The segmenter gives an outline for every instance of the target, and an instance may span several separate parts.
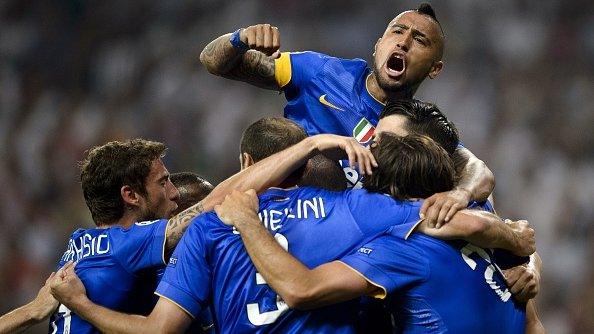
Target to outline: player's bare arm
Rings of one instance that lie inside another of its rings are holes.
[[[258,192],[264,191],[270,187],[278,185],[299,167],[306,163],[309,158],[320,153],[333,158],[338,157],[348,159],[351,165],[359,165],[362,172],[370,175],[377,163],[371,152],[357,142],[353,138],[327,134],[323,134],[306,138],[300,142],[257,163],[241,171],[222,182],[202,201],[204,211],[210,211],[216,205],[222,202],[227,194],[234,190],[241,190],[254,189]]]
[[[466,162],[461,173],[461,178],[456,188],[458,189],[467,191],[470,195],[470,200],[481,201],[485,201],[492,192],[495,186],[495,179],[493,174],[484,162],[478,158],[468,149],[460,147],[454,153],[457,157]]]
[[[53,272],[46,281],[44,285],[39,291],[35,299],[29,303],[10,312],[0,317],[0,333],[19,333],[24,331],[34,325],[42,322],[48,318],[58,305],[58,301],[51,296],[50,291],[50,283],[55,274]]]
[[[167,259],[172,255],[173,251],[181,239],[191,220],[204,212],[202,201],[201,201],[181,212],[175,216],[170,219],[167,224],[166,231],[165,258]]]
[[[233,40],[234,34],[230,33],[219,37],[208,44],[200,54],[200,61],[210,73],[232,79],[246,82],[262,88],[276,90],[280,88],[275,79],[275,53],[280,47],[280,35],[277,27],[273,27],[269,24],[258,24],[240,30],[238,40]]]
[[[526,220],[514,221],[507,220],[504,222],[496,215],[491,213],[482,211],[465,209],[454,214],[450,222],[439,229],[431,227],[428,223],[424,221],[417,226],[417,231],[438,238],[447,240],[454,239],[463,239],[473,244],[483,248],[496,248],[508,250],[519,256],[528,256],[534,253],[536,249],[535,242],[535,235],[534,231]]]
[[[191,317],[179,307],[164,298],[160,298],[155,307],[149,316],[131,315],[110,310],[94,303],[87,298],[85,287],[75,272],[73,262],[68,262],[56,275],[51,282],[51,292],[60,302],[101,331],[109,333],[177,333],[184,332],[191,322]]]
[[[290,175],[296,169],[306,163],[308,159],[314,155],[321,153],[335,159],[347,158],[352,166],[358,163],[363,173],[371,174],[372,170],[377,164],[371,152],[362,146],[352,138],[326,134],[309,137],[297,144],[260,161],[236,174],[217,185],[210,194],[201,201],[175,216],[168,221],[166,236],[166,259],[170,256],[192,219],[204,212],[212,210],[216,204],[221,203],[227,194],[234,190],[244,191],[250,189],[254,189],[259,192],[278,185]]]
[[[526,329],[525,334],[545,334],[546,332],[544,327],[539,317],[534,299],[531,299],[526,306]]]
[[[454,160],[460,161],[463,167],[459,172],[460,179],[455,189],[447,192],[438,193],[426,199],[421,209],[422,216],[433,226],[440,227],[446,222],[459,210],[466,208],[469,202],[473,200],[481,202],[486,200],[494,189],[495,183],[494,175],[482,160],[478,159],[472,152],[465,148],[458,148],[454,153]]]

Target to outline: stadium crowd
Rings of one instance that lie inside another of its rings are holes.
[[[238,141],[244,126],[263,116],[280,115],[285,100],[282,96],[209,75],[196,59],[204,46],[222,32],[260,22],[272,22],[283,30],[282,50],[315,50],[347,58],[369,57],[373,42],[394,14],[417,3],[405,2],[388,12],[394,3],[362,3],[355,1],[298,2],[226,1],[174,2],[35,2],[7,1],[0,4],[0,179],[4,187],[0,195],[0,253],[1,314],[31,299],[60,257],[67,237],[75,227],[93,225],[82,197],[76,164],[86,149],[109,140],[142,137],[160,140],[170,147],[165,160],[170,171],[194,170],[214,181],[220,181],[238,169]],[[540,1],[537,6],[524,2],[506,1],[495,4],[466,2],[434,4],[446,35],[445,69],[439,78],[422,86],[417,97],[437,103],[460,130],[462,142],[489,165],[496,177],[495,200],[497,211],[504,216],[529,219],[537,231],[538,248],[544,262],[541,291],[537,299],[542,320],[550,333],[588,332],[594,330],[594,270],[589,262],[594,258],[594,210],[590,204],[594,194],[594,131],[594,108],[591,102],[594,91],[594,45],[592,3],[587,1]],[[45,324],[37,328],[41,333],[47,329]]]

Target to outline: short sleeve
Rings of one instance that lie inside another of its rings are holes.
[[[324,54],[308,51],[304,52],[283,52],[280,57],[275,60],[275,78],[279,86],[284,90],[298,90],[317,75],[323,65],[330,57]]]
[[[193,220],[176,248],[170,259],[162,279],[155,293],[160,296],[169,300],[178,306],[194,318],[198,316],[202,310],[208,306],[207,300],[209,299],[211,276],[211,270],[206,258],[208,247],[203,229],[205,222],[212,215],[206,214],[198,217]]]
[[[377,229],[379,224],[386,227],[403,224],[412,221],[416,221],[419,219],[418,212],[420,206],[409,202],[397,201],[387,195],[375,193],[371,193],[363,189],[355,189],[347,191],[346,198],[347,204],[350,209],[352,215],[361,230],[366,234]]]
[[[420,282],[426,280],[429,274],[429,265],[423,253],[408,241],[387,234],[379,237],[366,244],[351,254],[344,257],[340,261],[363,276],[367,280],[371,283],[380,288],[384,292],[373,296],[377,298],[385,298],[387,294],[391,294],[397,290],[416,282]]]
[[[111,228],[110,235],[116,258],[131,274],[148,268],[165,265],[164,258],[165,236],[166,232],[167,220],[162,219],[153,221],[137,222],[127,229],[119,228]]]

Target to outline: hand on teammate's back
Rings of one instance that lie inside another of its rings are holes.
[[[61,303],[70,308],[72,308],[73,303],[78,299],[86,297],[86,290],[81,280],[74,271],[75,265],[72,261],[69,261],[58,271],[51,281],[50,288],[51,286],[51,294]]]
[[[224,223],[228,225],[235,226],[242,223],[248,223],[255,220],[259,224],[259,219],[257,215],[259,204],[259,200],[256,193],[253,189],[244,192],[233,190],[231,194],[227,195],[224,200],[220,205],[216,205],[214,209],[219,218]]]
[[[310,137],[313,142],[313,144],[320,153],[333,160],[338,160],[346,158],[349,160],[349,165],[353,167],[358,164],[360,172],[365,175],[371,175],[373,167],[377,167],[377,163],[375,158],[369,149],[363,146],[352,137],[347,137],[330,134],[321,134]]]
[[[430,227],[440,228],[445,223],[449,221],[457,211],[465,209],[470,201],[470,194],[468,191],[461,189],[455,189],[455,190],[444,192],[434,194],[425,200],[420,210],[420,216],[426,220]]]
[[[249,46],[250,49],[259,51],[269,56],[274,56],[274,58],[278,57],[281,54],[277,53],[280,47],[280,34],[278,28],[270,25],[271,24],[257,24],[243,29],[240,33],[240,38],[242,42]]]
[[[535,297],[538,293],[540,285],[540,274],[537,269],[529,265],[522,265],[505,270],[503,270],[504,276],[512,294],[517,301],[526,302]]]

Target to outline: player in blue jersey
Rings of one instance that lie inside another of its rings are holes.
[[[334,262],[315,267],[295,254],[284,251],[262,225],[257,215],[258,209],[257,198],[253,195],[234,192],[222,205],[215,208],[220,218],[237,228],[254,263],[263,277],[291,308],[309,309],[346,301],[362,295],[369,295],[381,298],[390,297],[385,301],[394,314],[398,332],[414,333],[441,332],[464,333],[522,333],[525,329],[525,303],[513,303],[510,290],[506,287],[503,275],[495,263],[492,252],[461,241],[447,242],[416,233],[406,241],[413,229],[419,225],[416,221],[392,228],[385,234],[357,249],[354,253]],[[426,149],[423,142],[401,138],[395,141],[389,136],[383,136],[381,145],[373,149],[380,164],[378,170],[365,181],[373,186],[388,175],[392,175],[394,184],[383,189],[397,198],[425,197],[432,193],[427,186],[428,176],[436,172],[426,167],[433,164],[442,165],[450,158],[446,155],[424,155],[415,153]],[[386,155],[391,156],[390,145],[412,151],[406,155],[412,157],[409,163],[398,166],[381,163]],[[397,180],[403,178],[412,178],[414,187],[407,187]],[[453,160],[447,163],[453,168]],[[426,226],[421,225],[422,230],[426,231]]]
[[[285,116],[299,123],[309,134],[330,133],[354,137],[363,144],[369,143],[376,127],[383,107],[389,101],[412,98],[421,83],[428,77],[432,79],[438,76],[443,67],[444,34],[433,10],[429,4],[422,4],[417,9],[402,12],[393,19],[375,45],[371,67],[362,59],[342,59],[315,52],[299,52],[283,53],[277,58],[280,41],[279,29],[268,24],[258,24],[219,37],[207,45],[200,55],[201,62],[209,72],[223,77],[246,82],[262,88],[283,91],[288,102],[285,108]],[[438,209],[433,212],[448,211],[455,203],[462,209],[470,200],[485,201],[494,188],[494,176],[484,163],[465,148],[461,147],[455,152],[466,159],[466,166],[461,172],[461,181],[453,191],[433,195],[422,209],[428,220],[442,223],[438,215],[426,214],[431,205]],[[343,165],[349,179],[355,180],[350,184],[356,187],[361,178],[357,171]]]
[[[212,212],[196,218],[172,257],[157,292],[161,297],[152,313],[147,317],[117,313],[92,303],[84,295],[84,287],[70,268],[61,272],[55,291],[58,299],[68,304],[103,331],[126,332],[143,332],[149,329],[159,332],[181,332],[198,312],[212,302],[219,332],[269,332],[353,332],[352,322],[357,309],[353,303],[343,304],[310,313],[305,313],[289,310],[284,302],[277,297],[257,273],[244,250],[239,236],[219,221]],[[268,230],[275,232],[278,240],[310,265],[315,266],[330,259],[337,258],[393,225],[418,221],[419,202],[395,201],[386,195],[369,193],[363,189],[344,192],[331,192],[319,189],[304,187],[291,190],[272,189],[262,196],[260,216]],[[462,212],[444,228],[459,236],[465,235],[477,242],[487,242],[489,246],[497,246],[518,250],[522,253],[530,252],[534,241],[520,242],[519,237],[496,217],[478,216],[471,212]],[[429,173],[420,188],[436,191],[445,190],[453,186],[453,167],[444,169],[438,163],[427,166]],[[312,139],[308,139],[280,153],[289,158],[312,147]],[[502,238],[485,238],[477,232],[484,228],[488,235],[495,233]],[[398,185],[404,189],[416,189],[417,186],[406,183]],[[380,143],[389,142],[390,135],[383,135]]]
[[[81,180],[85,199],[98,228],[74,231],[59,266],[68,261],[78,261],[77,272],[89,290],[89,297],[96,302],[118,310],[143,313],[151,310],[154,303],[152,293],[156,285],[158,270],[164,267],[166,259],[181,237],[190,220],[205,210],[210,210],[231,189],[251,188],[266,189],[271,185],[267,182],[278,182],[287,176],[281,172],[274,181],[277,164],[247,169],[220,184],[202,201],[169,220],[156,218],[169,216],[176,207],[178,192],[169,180],[169,175],[161,160],[165,148],[164,144],[142,140],[133,140],[125,142],[112,142],[91,150],[81,165]],[[62,304],[52,318],[50,332],[61,333],[65,331],[86,332],[96,331],[90,325]],[[345,139],[339,145],[351,145],[353,154],[360,156],[371,155],[364,149],[352,145],[353,140]],[[293,159],[287,158],[283,163],[291,164]],[[292,163],[303,163],[299,160]]]
[[[58,302],[51,296],[49,286],[49,280],[54,276],[53,272],[44,286],[39,292],[36,298],[28,304],[0,317],[0,333],[10,333],[21,332],[33,325],[48,319],[58,306]],[[170,175],[171,181],[179,191],[179,196],[176,201],[178,207],[172,214],[176,214],[199,202],[211,192],[213,187],[208,181],[193,173],[186,172],[174,173]],[[162,271],[157,273],[159,279],[165,269],[163,265]],[[208,323],[207,319],[204,323]]]
[[[160,143],[142,140],[132,140],[125,142],[111,142],[91,150],[81,164],[81,183],[85,199],[97,228],[77,230],[71,235],[67,249],[60,261],[59,268],[69,261],[78,261],[77,272],[89,287],[89,294],[96,302],[119,309],[146,312],[152,303],[150,291],[156,284],[156,270],[164,265],[167,251],[171,251],[177,242],[175,225],[167,231],[168,222],[158,218],[169,217],[177,207],[175,201],[180,194],[170,181],[168,172],[161,160],[166,148]],[[51,333],[66,333],[71,332],[83,333],[94,332],[93,327],[61,304],[52,317],[49,329]]]

